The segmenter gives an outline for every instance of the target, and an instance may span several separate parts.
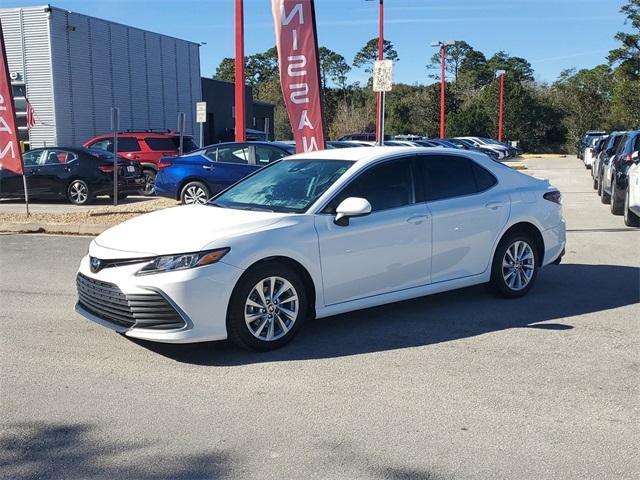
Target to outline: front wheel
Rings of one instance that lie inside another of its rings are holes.
[[[232,295],[228,310],[227,327],[229,339],[241,347],[249,350],[266,351],[281,347],[291,340],[306,318],[308,310],[307,296],[303,282],[295,271],[286,266],[275,263],[268,263],[251,269],[241,278]]]
[[[69,201],[73,204],[78,205],[85,205],[89,203],[92,199],[92,195],[91,191],[87,182],[81,179],[76,179],[71,182],[68,187],[67,192],[67,197]]]
[[[525,295],[532,287],[537,277],[539,265],[538,254],[535,244],[529,236],[521,234],[516,234],[505,238],[500,242],[493,259],[490,285],[496,294],[508,298],[517,298]]]

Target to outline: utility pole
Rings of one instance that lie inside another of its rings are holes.
[[[455,45],[456,41],[434,41],[431,46],[440,48],[441,62],[441,72],[440,119],[440,138],[442,139],[446,137],[446,126],[445,128],[446,120],[446,47]]]

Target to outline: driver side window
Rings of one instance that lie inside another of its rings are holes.
[[[335,197],[323,211],[323,213],[335,214],[337,206],[345,199],[351,197],[365,198],[371,204],[372,213],[385,210],[416,204],[416,197],[413,178],[412,159],[404,159],[389,162],[371,167],[356,178]]]

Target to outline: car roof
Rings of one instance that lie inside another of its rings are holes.
[[[345,160],[355,162],[361,164],[368,164],[383,159],[403,154],[412,155],[422,154],[429,155],[440,155],[449,153],[459,155],[463,155],[475,158],[484,158],[484,154],[464,151],[464,153],[457,149],[437,149],[425,147],[393,146],[378,146],[374,147],[357,147],[346,149],[339,149],[308,152],[292,155],[284,160]]]

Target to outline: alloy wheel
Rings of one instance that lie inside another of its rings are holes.
[[[509,246],[506,251],[503,259],[502,268],[503,278],[506,284],[511,290],[520,291],[528,286],[534,274],[535,266],[535,258],[532,247],[525,241],[519,240]]]
[[[281,338],[289,332],[298,318],[299,308],[298,294],[294,286],[287,279],[277,276],[271,276],[260,281],[252,288],[245,302],[244,313],[245,322],[252,335],[262,341],[272,342]]]
[[[191,185],[185,190],[184,197],[184,202],[186,205],[197,204],[204,204],[208,201],[208,197],[207,192],[205,192],[203,188],[197,185]]]
[[[78,204],[82,204],[86,202],[88,198],[88,189],[85,183],[80,181],[76,180],[71,185],[69,189],[69,194],[72,202]]]
[[[155,192],[155,173],[147,171],[145,171],[143,175],[144,181],[144,186],[141,190],[142,195],[153,195]]]

